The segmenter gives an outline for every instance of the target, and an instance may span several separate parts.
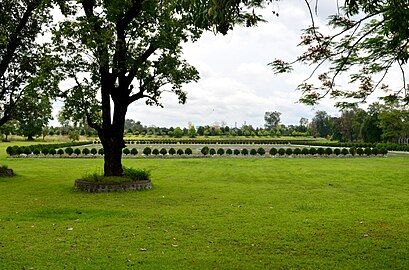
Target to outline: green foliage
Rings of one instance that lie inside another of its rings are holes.
[[[176,154],[176,150],[174,148],[170,148],[169,151],[168,151],[170,155],[175,155]]]
[[[326,148],[325,151],[326,156],[327,155],[331,155],[333,152],[332,148]]]
[[[64,154],[64,150],[62,149],[58,149],[57,152],[58,155],[63,155]],[[34,152],[34,154],[35,154],[35,153]]]
[[[183,155],[184,153],[185,152],[181,149],[178,149],[177,152],[178,155]]]
[[[150,176],[151,174],[149,170],[143,169],[136,169],[128,167],[123,167],[123,171],[124,177],[130,178],[131,180],[135,181],[146,180],[150,180]]]
[[[218,156],[219,155],[223,155],[225,152],[223,148],[219,148],[217,151]]]
[[[39,155],[41,153],[39,149],[38,150],[37,148],[33,150],[33,154],[35,155]],[[61,150],[61,149],[60,148],[60,150]]]
[[[336,156],[340,155],[341,153],[341,149],[337,148],[336,147],[333,151]]]
[[[176,127],[173,132],[173,137],[177,138],[181,138],[183,135],[184,134],[181,128],[180,127]]]
[[[215,155],[216,154],[216,150],[212,148],[209,150],[209,154],[211,155]]]
[[[90,151],[88,148],[83,148],[82,150],[82,154],[87,155],[91,152]]]
[[[300,155],[301,153],[301,149],[297,148],[296,147],[293,151],[293,154],[296,155]]]
[[[320,147],[320,148],[317,149],[317,154],[322,155],[324,155],[325,151],[325,149]]]
[[[72,155],[74,151],[73,148],[69,147],[68,146],[65,150],[65,153],[69,155]]]
[[[285,155],[286,151],[284,148],[279,148],[278,150],[278,154],[281,156]]]
[[[135,156],[136,155],[138,154],[138,150],[136,148],[132,148],[130,152],[130,154]]]
[[[152,154],[156,156],[159,154],[159,150],[155,148],[155,149],[152,150]]]
[[[143,154],[148,156],[148,154],[149,156],[152,152],[151,148],[147,147],[146,146],[143,150]]]
[[[122,154],[129,155],[130,153],[130,152],[129,148],[124,148],[122,152],[124,153]]]
[[[250,151],[250,155],[254,155],[252,156],[257,155],[257,150],[255,149],[251,149]]]
[[[92,155],[96,155],[98,152],[96,148],[92,148],[91,151],[90,151]]]
[[[47,155],[48,155],[49,151],[49,149],[47,148],[43,148],[41,151],[42,154]],[[28,149],[27,147],[26,149]]]
[[[313,147],[312,146],[309,150],[309,154],[312,155],[318,154],[317,153],[317,149]]]
[[[364,154],[364,150],[361,148],[357,148],[356,153],[360,156],[362,156]]]
[[[357,155],[356,154],[356,148],[355,147],[351,147],[350,149],[349,147],[349,153],[353,156]]]
[[[99,150],[98,148],[98,154],[100,155],[104,155],[104,148],[100,148]]]
[[[285,150],[285,154],[288,155],[292,155],[293,151],[292,148],[288,148]]]
[[[74,150],[74,154],[79,155],[81,154],[81,150],[79,148],[75,148]]]
[[[277,154],[277,149],[275,148],[271,148],[269,152],[269,154],[273,156]]]
[[[308,148],[303,148],[302,151],[303,156],[304,155],[308,155],[310,153]]]
[[[257,154],[259,154],[261,156],[265,155],[265,151],[263,147],[262,149],[261,147],[257,149]]]
[[[247,149],[242,149],[241,152],[242,155],[248,155],[249,153]]]
[[[372,152],[371,148],[368,147],[364,149],[364,153],[368,156],[369,156],[373,153]]]
[[[49,151],[50,156],[51,155],[55,155],[57,152],[55,148],[51,148]]]
[[[190,148],[186,148],[188,149],[185,149],[185,154],[187,155],[191,155],[192,154],[192,150]]]
[[[160,154],[164,156],[165,155],[167,154],[167,150],[165,148],[161,148],[160,153]]]
[[[227,155],[232,155],[233,153],[232,149],[227,149],[226,152]]]
[[[233,152],[235,156],[236,155],[239,155],[240,154],[240,150],[236,149],[235,148]]]
[[[343,155],[347,155],[349,153],[348,149],[344,148],[341,150],[341,154]]]
[[[209,147],[205,146],[201,149],[201,153],[204,155],[210,154],[209,153]]]

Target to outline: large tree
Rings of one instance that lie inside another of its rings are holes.
[[[405,104],[409,104],[409,95],[406,74],[408,70],[409,50],[409,0],[344,0],[345,5],[339,8],[337,13],[329,17],[328,24],[332,29],[328,32],[319,28],[314,13],[314,8],[309,1],[305,0],[307,7],[310,12],[312,24],[302,33],[300,46],[305,47],[305,52],[293,61],[288,62],[277,59],[270,64],[277,73],[288,72],[293,69],[293,64],[298,62],[310,65],[312,69],[311,76],[299,85],[302,95],[300,101],[311,105],[315,104],[321,99],[328,96],[338,100],[337,105],[342,108],[365,101],[377,88],[382,91],[378,94],[388,101],[397,101]],[[391,88],[388,83],[394,80],[388,77],[389,73],[400,73],[401,78],[401,86]],[[341,84],[340,76],[350,81],[347,86]],[[310,80],[318,79],[319,83],[315,83]],[[320,0],[314,3],[319,6]]]
[[[16,115],[21,109],[18,105],[26,91],[41,91],[45,90],[51,94],[58,89],[58,83],[60,76],[56,68],[56,59],[49,50],[49,46],[38,41],[38,37],[45,32],[51,19],[50,11],[52,7],[52,1],[48,0],[2,0],[0,3],[0,105],[0,126]]]
[[[125,118],[129,104],[142,99],[149,105],[161,105],[160,100],[161,94],[165,91],[176,93],[181,103],[186,102],[186,94],[182,89],[182,85],[199,79],[198,72],[183,59],[181,44],[188,41],[194,41],[200,37],[203,31],[212,29],[216,32],[226,33],[235,23],[242,22],[249,26],[254,24],[261,19],[249,8],[260,6],[265,0],[222,1],[192,0],[187,1],[169,0],[123,0],[119,1],[97,0],[67,1],[71,8],[66,20],[62,22],[55,32],[55,43],[66,62],[66,73],[77,84],[64,93],[65,98],[64,113],[73,118],[81,118],[85,115],[90,126],[96,129],[105,151],[104,164],[104,174],[107,176],[123,174],[121,159],[122,149],[125,145],[123,138]]]

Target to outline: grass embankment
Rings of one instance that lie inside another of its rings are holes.
[[[11,178],[0,178],[0,269],[46,268],[53,269],[122,269],[126,268],[163,269],[217,268],[221,269],[284,268],[357,268],[380,269],[409,267],[409,158],[402,157],[361,159],[221,159],[124,160],[124,166],[145,168],[152,171],[153,189],[149,191],[103,194],[88,194],[73,191],[73,181],[88,172],[101,171],[102,160],[86,159],[5,159],[4,149],[6,145],[0,145],[0,162],[14,169],[18,176]]]

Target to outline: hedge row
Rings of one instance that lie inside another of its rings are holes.
[[[283,148],[271,148],[268,153],[273,156],[277,154],[281,156],[286,155],[333,155],[345,155],[350,154],[354,156],[357,155],[361,156],[364,155],[376,155],[380,154],[384,155],[388,153],[387,148],[356,148],[352,147],[348,149],[346,148],[334,148],[336,149],[328,148],[304,148],[303,149],[297,148],[294,149],[290,148],[285,149]],[[65,150],[52,148],[34,149],[31,153],[25,148],[26,152],[17,153],[12,155],[27,154],[33,154],[37,155],[41,154],[46,155],[54,155],[56,154],[61,155],[66,154],[70,156],[73,154],[78,155],[82,154],[85,155],[97,155],[95,154],[104,155],[104,148],[97,149],[95,148],[90,149],[86,148],[81,149],[77,148],[67,147]],[[200,150],[201,154],[205,156],[210,155],[242,155],[263,156],[267,153],[264,148],[253,149],[247,150],[249,149],[229,149],[225,150],[222,148],[216,149],[205,146]],[[153,155],[184,155],[192,155],[193,153],[192,149],[188,148],[184,150],[171,148],[168,150],[164,148],[160,149],[145,147],[141,153],[146,156]],[[135,148],[131,149],[125,148],[122,152],[126,155],[138,155],[138,150]]]
[[[289,148],[286,149],[282,148],[271,148],[268,153],[273,156],[277,155],[277,154],[281,156],[286,155],[330,155],[334,154],[338,156],[339,155],[345,155],[350,154],[354,156],[357,155],[361,156],[364,155],[376,155],[380,154],[385,155],[388,153],[388,150],[384,148],[356,148],[352,147],[348,149],[346,148],[339,149],[341,148],[331,149],[333,148],[302,148],[304,149],[296,148],[295,149]],[[201,149],[201,153],[204,155],[241,155],[258,155],[262,156],[266,154],[265,150],[263,148],[253,149],[241,149],[243,150],[235,149],[234,150],[230,149],[225,150],[222,148],[220,148],[216,151],[213,147],[212,149],[206,146]]]
[[[47,144],[43,144],[24,146],[11,146],[7,147],[6,151],[8,155],[13,156],[11,155],[30,154],[38,154],[42,153],[45,154],[52,153],[56,154],[55,153],[63,151],[61,148],[63,148],[75,146],[80,146],[85,145],[92,144],[92,141],[85,141],[81,142],[71,142],[67,143]]]
[[[339,147],[372,148],[384,148],[390,151],[409,151],[409,145],[386,143],[347,143],[326,141],[304,140],[306,139],[300,140],[295,139],[291,140],[269,139],[224,139],[142,139],[144,140],[139,139],[137,140],[128,140],[124,142],[127,144],[194,144],[242,144],[266,144],[264,145],[278,144],[282,145],[288,144],[309,145],[313,146],[332,147]],[[100,141],[94,141],[94,144],[100,144]]]

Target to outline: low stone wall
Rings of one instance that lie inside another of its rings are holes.
[[[116,183],[102,183],[90,182],[82,180],[81,181],[80,179],[75,181],[75,188],[78,190],[84,191],[92,193],[105,192],[121,191],[136,190],[148,190],[152,188],[152,184],[150,180],[143,180],[130,182]]]

